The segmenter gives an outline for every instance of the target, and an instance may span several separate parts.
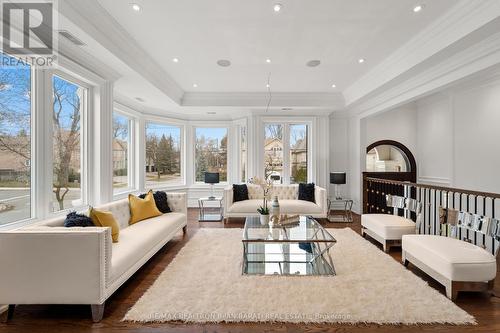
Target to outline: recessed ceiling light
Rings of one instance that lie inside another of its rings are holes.
[[[336,88],[336,85],[334,84],[333,83],[331,87],[333,88]]]
[[[231,64],[230,60],[222,59],[217,61],[217,64],[222,67],[229,67]]]
[[[416,6],[413,9],[414,12],[417,13],[423,10],[425,6],[426,5],[421,4]]]
[[[273,8],[274,12],[280,12],[283,6],[283,5],[278,3],[274,5]]]
[[[266,88],[270,88],[270,84],[266,84]]]
[[[306,66],[311,67],[316,67],[320,65],[321,63],[321,61],[319,60],[311,60],[306,63]]]
[[[365,62],[365,59],[364,58],[360,58],[359,60],[358,58],[358,63],[360,63],[360,64]]]
[[[134,3],[132,4],[131,5],[133,10],[136,11],[140,11],[141,9],[140,5],[139,5],[135,3]]]
[[[271,59],[267,58],[269,59],[266,59],[266,63],[271,63]]]
[[[178,58],[174,58],[171,60],[175,63],[178,63],[179,61],[179,59]]]
[[[197,88],[198,86],[195,82],[193,85],[194,88]]]

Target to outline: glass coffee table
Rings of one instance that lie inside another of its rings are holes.
[[[330,250],[336,242],[335,238],[312,217],[300,216],[294,222],[284,225],[261,225],[259,217],[247,217],[243,233],[243,264],[242,271],[243,275],[280,275],[331,276],[336,274],[330,253]]]

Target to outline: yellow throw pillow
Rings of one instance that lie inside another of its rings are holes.
[[[111,212],[101,211],[95,209],[91,207],[89,215],[95,225],[101,227],[110,227],[111,229],[112,239],[114,243],[117,243],[119,239],[119,226]]]
[[[153,191],[151,189],[143,200],[142,199],[129,193],[129,200],[130,212],[131,216],[129,222],[130,225],[149,218],[158,216],[162,214],[156,206],[153,195]]]

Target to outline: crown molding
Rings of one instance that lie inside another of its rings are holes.
[[[266,107],[269,101],[269,93],[261,92],[232,92],[228,93],[220,92],[186,92],[182,100],[182,106],[210,106],[249,107]],[[333,109],[340,109],[344,107],[344,99],[341,93],[317,93],[299,92],[295,93],[291,92],[277,92],[271,94],[271,100],[270,107],[327,107]]]
[[[59,12],[87,33],[106,49],[146,79],[176,103],[180,104],[184,91],[171,77],[149,54],[144,51],[134,39],[103,7],[95,0],[67,0],[59,2]]]
[[[103,79],[107,81],[114,81],[118,80],[121,76],[121,74],[114,70],[109,66],[105,64],[89,53],[85,49],[73,45],[69,42],[64,41],[60,38],[58,42],[58,53],[64,57],[71,60],[75,63],[83,67],[97,75]]]
[[[437,53],[500,16],[500,2],[496,0],[462,0],[437,20],[431,24],[370,71],[344,90],[345,104],[349,106],[386,84]]]
[[[353,106],[349,107],[349,111],[354,114],[364,117],[390,109],[447,88],[475,75],[482,75],[489,77],[497,74],[496,69],[500,64],[500,32],[499,32],[473,45],[468,48],[449,57],[429,68],[391,88],[373,96],[366,100]]]

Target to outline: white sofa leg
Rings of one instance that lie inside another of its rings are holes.
[[[99,322],[102,320],[104,312],[104,309],[105,303],[101,303],[103,304],[92,304],[91,306],[92,318],[95,323]]]
[[[387,241],[384,241],[382,245],[383,245],[383,251],[386,253],[388,253],[390,249],[390,247],[387,243]]]
[[[12,319],[14,314],[15,306],[14,304],[9,304],[8,307],[7,311],[5,311],[2,315],[2,317],[1,322],[6,323]]]

